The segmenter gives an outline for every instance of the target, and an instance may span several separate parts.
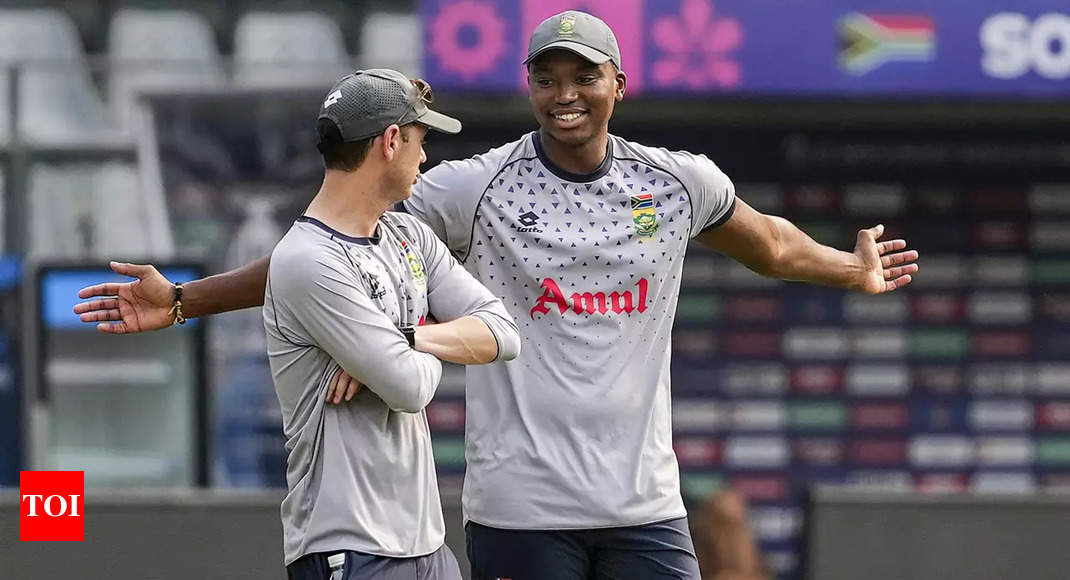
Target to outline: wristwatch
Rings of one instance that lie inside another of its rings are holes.
[[[415,328],[411,326],[400,327],[401,331],[405,336],[408,343],[411,348],[415,346]]]

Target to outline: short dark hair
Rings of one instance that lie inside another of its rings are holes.
[[[320,119],[317,124],[317,130],[320,140],[318,147],[324,161],[325,168],[329,170],[339,170],[347,172],[352,172],[359,168],[366,158],[370,150],[375,136],[357,141],[347,142],[342,141],[341,133],[336,124],[328,119]]]
[[[336,124],[328,119],[320,119],[317,124],[317,129],[320,139],[318,146],[324,161],[325,168],[349,172],[356,171],[365,160],[371,149],[372,143],[379,135],[356,141],[346,142],[342,140],[341,134]],[[401,141],[408,143],[410,139],[406,129],[411,123],[401,127]]]

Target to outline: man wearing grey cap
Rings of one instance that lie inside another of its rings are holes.
[[[764,275],[874,293],[889,292],[910,283],[917,256],[902,240],[878,242],[883,226],[860,230],[853,253],[820,245],[784,219],[759,213],[737,198],[731,180],[705,156],[644,146],[609,134],[608,125],[616,103],[623,99],[627,82],[615,37],[607,25],[592,15],[571,10],[546,19],[533,31],[527,57],[529,96],[539,130],[473,158],[442,163],[423,175],[404,207],[431,227],[472,275],[488,284],[522,326],[523,350],[515,361],[468,368],[466,398],[466,469],[463,500],[473,579],[553,580],[699,578],[680,491],[679,472],[672,446],[669,375],[670,340],[686,247],[692,238]],[[122,321],[118,327],[101,326],[102,331],[125,332],[153,329],[169,323],[170,288],[158,273],[120,264],[118,271],[142,278],[107,294],[118,294],[117,303],[91,302],[77,308],[85,321]],[[196,315],[255,305],[265,266],[262,260],[227,274],[193,283]],[[132,284],[143,284],[154,293],[151,299],[134,296]],[[104,293],[91,287],[80,294],[83,298]]]
[[[264,318],[270,362],[282,411],[286,440],[288,493],[282,503],[285,561],[292,580],[408,579],[459,580],[458,563],[444,543],[444,528],[425,407],[431,401],[441,377],[442,361],[476,365],[516,358],[520,341],[517,327],[499,300],[460,266],[430,229],[412,216],[386,211],[409,197],[425,157],[421,143],[428,129],[457,134],[460,122],[427,108],[431,88],[389,69],[358,71],[336,83],[323,102],[317,126],[326,173],[318,194],[272,252],[265,297]],[[367,388],[347,393],[345,404],[327,405],[332,383],[342,371]],[[421,326],[429,314],[444,323]]]
[[[877,242],[882,226],[861,231],[853,254],[819,245],[786,220],[758,213],[736,197],[731,180],[705,156],[644,146],[611,135],[607,129],[616,103],[623,99],[627,82],[614,33],[603,21],[584,12],[568,11],[545,19],[531,35],[527,59],[530,102],[540,130],[468,160],[443,163],[429,171],[404,207],[429,224],[479,280],[518,280],[502,288],[489,283],[520,323],[525,350],[514,362],[468,369],[464,503],[469,556],[474,579],[601,579],[700,578],[680,491],[679,472],[672,446],[669,373],[671,333],[686,247],[692,238],[765,275],[845,287],[876,294],[909,284],[916,252],[902,252],[905,241]],[[753,569],[735,571],[741,578],[761,575]]]

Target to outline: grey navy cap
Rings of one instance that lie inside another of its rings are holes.
[[[356,141],[378,135],[392,124],[403,126],[414,122],[444,133],[455,134],[461,130],[461,123],[456,119],[429,109],[427,105],[431,100],[430,86],[424,82],[411,80],[401,73],[390,69],[370,69],[357,71],[340,79],[331,89],[321,106],[318,119],[331,121],[337,128],[344,142]],[[321,133],[321,142],[327,137]]]
[[[554,49],[563,49],[573,52],[591,63],[600,64],[612,61],[617,68],[621,69],[620,51],[615,36],[609,26],[602,20],[590,14],[579,11],[567,11],[550,17],[538,25],[531,35],[527,57],[523,63],[527,64],[546,51]]]

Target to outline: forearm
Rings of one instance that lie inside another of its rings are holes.
[[[239,268],[183,284],[183,312],[186,317],[194,317],[215,314],[252,307],[258,307],[263,305],[270,256],[266,256]]]
[[[336,350],[332,357],[337,359],[345,372],[365,385],[379,396],[390,409],[397,412],[415,413],[424,409],[434,396],[442,376],[442,363],[434,356],[414,351],[403,340],[400,346],[390,347],[375,352],[376,361],[372,362],[365,359],[365,353],[352,350]],[[383,365],[383,358],[392,362]]]
[[[790,222],[780,217],[768,216],[772,226],[775,230],[776,250],[768,262],[760,264],[753,269],[761,274],[786,280],[807,282],[843,288],[854,288],[862,282],[865,272],[862,262],[855,254],[820,244]]]
[[[465,316],[449,322],[417,327],[415,334],[415,350],[431,354],[443,361],[461,364],[484,364],[494,361],[498,355],[498,344],[494,335],[486,323],[474,316]]]

